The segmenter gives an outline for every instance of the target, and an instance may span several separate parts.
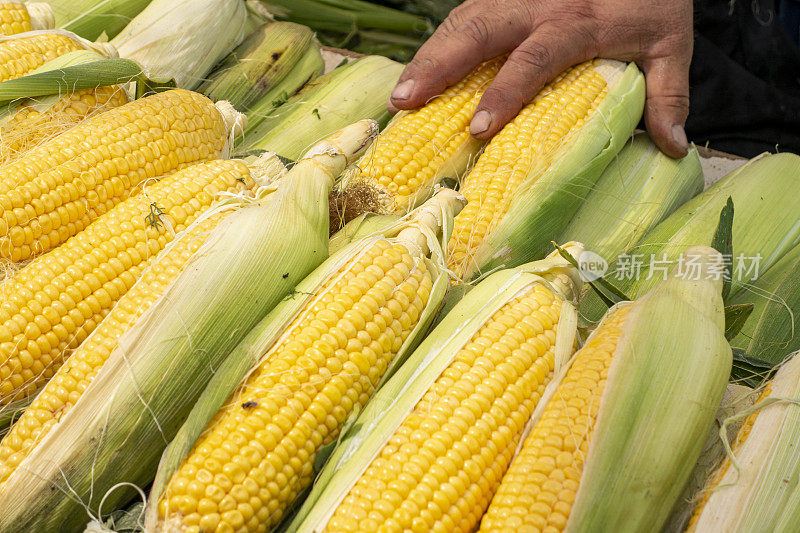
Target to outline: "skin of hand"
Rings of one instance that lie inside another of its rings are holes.
[[[684,157],[688,148],[684,126],[689,110],[689,68],[693,44],[692,0],[468,0],[454,9],[406,67],[390,97],[389,107],[392,111],[417,108],[462,78],[481,62],[506,53],[510,55],[493,82],[485,91],[471,121],[470,132],[475,138],[488,139],[514,118],[521,108],[533,99],[546,83],[571,66],[598,57],[635,62],[645,72],[647,92],[645,122],[650,135],[663,152],[673,157]]]

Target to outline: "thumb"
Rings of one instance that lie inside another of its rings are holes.
[[[689,60],[673,55],[650,60],[643,66],[646,79],[646,89],[645,122],[648,132],[661,151],[673,158],[685,157],[689,148],[684,126],[689,112]]]

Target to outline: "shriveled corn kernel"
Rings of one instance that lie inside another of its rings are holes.
[[[608,92],[608,87],[602,75],[594,69],[596,60],[576,66],[563,73],[542,89],[532,102],[522,109],[515,119],[493,137],[471,171],[465,177],[460,190],[469,202],[455,219],[454,230],[448,245],[448,260],[450,268],[459,276],[464,276],[472,267],[472,254],[509,211],[523,181],[542,173],[552,164],[554,155],[585,122]]]
[[[577,491],[594,424],[598,414],[608,372],[627,311],[623,308],[602,324],[591,340],[578,352],[572,365],[506,473],[480,524],[480,531],[502,531],[535,528],[541,530],[563,531]]]
[[[201,95],[183,90],[171,90],[140,99],[84,121],[0,168],[0,258],[20,261],[55,248],[130,195],[144,180],[162,176],[190,164],[215,158],[220,155],[227,138],[225,120],[211,101]]]
[[[268,353],[226,407],[219,411],[195,445],[186,461],[171,479],[159,503],[159,516],[168,523],[185,523],[182,509],[189,486],[221,496],[214,515],[206,522],[215,524],[213,531],[266,531],[277,524],[294,499],[313,479],[313,464],[320,447],[335,440],[346,416],[366,402],[401,344],[410,334],[414,324],[400,325],[400,320],[392,315],[381,321],[379,313],[369,312],[369,301],[383,301],[382,311],[395,304],[407,313],[415,303],[397,296],[410,292],[419,295],[419,304],[426,305],[432,289],[432,278],[424,262],[411,255],[404,245],[382,239],[377,241],[359,258],[354,259],[327,283],[287,329],[278,345]],[[381,330],[378,339],[366,339],[361,348],[353,350],[350,341],[373,324]],[[381,271],[377,277],[387,283],[365,283],[362,275],[367,269]],[[357,317],[353,310],[361,303],[369,317]],[[327,304],[341,299],[350,302],[349,308]],[[327,321],[336,325],[319,328],[314,326]],[[395,279],[393,271],[408,273]],[[244,518],[254,513],[254,520]]]
[[[228,160],[195,165],[144,187],[144,192],[120,204],[62,246],[39,258],[2,283],[0,290],[7,296],[0,308],[0,323],[11,340],[0,345],[0,405],[30,395],[57,371],[66,356],[86,338],[96,325],[95,317],[109,309],[134,283],[150,260],[172,240],[176,232],[182,231],[205,209],[210,206],[216,193],[253,187],[247,166],[240,161]],[[35,358],[30,351],[38,347],[38,353]]]
[[[372,531],[375,523],[381,524],[379,531],[473,531],[514,454],[526,420],[530,417],[552,374],[555,350],[551,338],[524,326],[520,318],[536,317],[556,328],[562,301],[541,285],[536,285],[500,308],[457,354],[452,362],[407,416],[334,512],[327,525],[327,531]]]

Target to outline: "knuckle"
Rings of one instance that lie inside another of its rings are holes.
[[[461,25],[458,30],[463,36],[477,44],[483,45],[489,41],[491,37],[491,32],[489,24],[484,16],[477,16],[468,20]]]
[[[552,63],[553,59],[553,52],[549,47],[538,41],[530,41],[517,48],[511,55],[508,61],[519,66],[525,71],[534,70],[542,70]]]

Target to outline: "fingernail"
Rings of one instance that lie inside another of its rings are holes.
[[[491,125],[492,121],[492,116],[488,111],[482,110],[474,115],[470,124],[470,134],[477,135],[482,133],[488,130]]]
[[[677,145],[678,145],[684,150],[688,149],[688,142],[686,134],[683,126],[675,124],[677,125],[673,125],[671,131],[673,139]]]
[[[390,97],[394,100],[406,100],[410,98],[413,91],[415,85],[415,81],[413,79],[409,79],[402,82],[395,87]]]

